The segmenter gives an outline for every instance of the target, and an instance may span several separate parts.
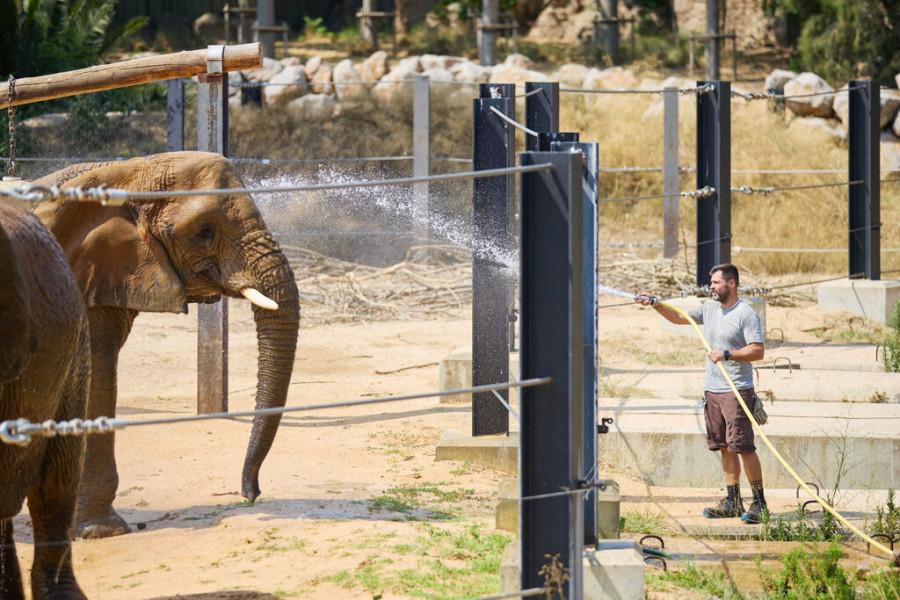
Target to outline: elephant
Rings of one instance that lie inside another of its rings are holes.
[[[25,204],[0,199],[0,346],[0,422],[26,418],[31,424],[85,418],[90,382],[90,347],[88,321],[82,296],[64,253],[52,235]],[[84,439],[76,436],[36,437],[23,446],[0,442],[0,599],[24,600],[25,596],[14,541],[12,520],[21,510],[26,496],[34,532],[34,555],[31,579],[32,597],[36,599],[54,598],[85,599],[74,577],[70,538],[75,518],[76,500],[84,453]]]
[[[147,200],[133,199],[118,207],[67,199],[50,199],[38,205],[34,211],[61,243],[84,296],[90,326],[92,377],[87,416],[114,416],[116,407],[118,355],[130,332],[134,320],[141,311],[187,313],[187,303],[210,303],[224,297],[251,299],[259,344],[256,408],[284,407],[294,362],[300,318],[299,296],[293,271],[249,194],[216,195],[206,194]],[[215,152],[171,152],[114,162],[75,164],[34,181],[35,186],[84,187],[105,186],[134,192],[151,191],[232,189],[245,187],[230,161]],[[84,471],[78,497],[75,534],[83,538],[109,537],[130,532],[130,527],[112,506],[118,485],[114,435],[92,436],[87,440]],[[252,504],[260,494],[259,470],[273,442],[282,417],[280,412],[255,416],[242,472],[241,494]]]

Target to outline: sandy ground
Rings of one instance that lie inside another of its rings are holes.
[[[484,552],[473,542],[498,533],[493,527],[498,485],[507,475],[458,461],[435,461],[435,447],[444,430],[471,430],[470,409],[429,398],[351,408],[332,408],[286,414],[273,447],[261,471],[262,497],[251,507],[239,496],[240,472],[250,428],[249,418],[148,426],[131,426],[117,433],[117,455],[121,480],[116,507],[136,531],[128,535],[104,540],[78,540],[73,547],[76,576],[87,595],[94,600],[313,598],[403,598],[438,593],[451,597],[471,597],[500,592],[498,578],[472,587],[453,568],[470,569]],[[302,328],[288,406],[302,406],[430,391],[438,389],[438,361],[452,350],[471,344],[470,320],[465,308],[457,316],[433,320],[333,324]],[[196,306],[189,315],[141,314],[121,355],[119,369],[119,416],[135,423],[152,418],[182,417],[196,414]],[[230,302],[230,411],[252,409],[256,364],[255,329],[247,302]],[[605,363],[633,364],[639,360],[626,351],[631,338],[666,340],[650,310],[618,306],[601,319],[601,335],[616,352],[603,349]],[[812,335],[801,331],[834,318],[817,312],[810,302],[795,308],[769,307],[769,326],[783,328],[787,337]],[[718,490],[691,490],[678,493],[657,490],[651,503],[660,507],[671,501],[694,510]],[[31,563],[31,534],[27,510],[15,519],[19,555],[25,566]],[[644,503],[655,492],[635,481],[622,478],[624,507]],[[786,496],[785,506],[797,503]]]

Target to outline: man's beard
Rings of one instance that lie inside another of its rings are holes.
[[[723,303],[729,299],[729,291],[727,288],[723,293],[719,294],[718,292],[712,292],[712,298],[716,301]]]

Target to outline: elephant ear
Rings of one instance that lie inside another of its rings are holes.
[[[142,216],[143,212],[132,202],[119,207],[102,206],[98,203],[70,200],[50,200],[39,205],[34,211],[57,239],[65,252],[88,306],[114,306],[138,311],[187,313],[187,300],[185,290],[162,245],[150,232]],[[120,162],[70,167],[35,181],[35,185],[56,185],[63,189],[78,186],[86,188],[105,184],[110,188],[123,188],[133,192],[159,189],[159,179],[150,172],[156,165],[144,159],[138,158]]]

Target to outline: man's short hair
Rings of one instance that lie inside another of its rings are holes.
[[[737,267],[730,263],[724,263],[712,267],[709,273],[711,277],[715,272],[720,271],[722,272],[722,277],[726,280],[734,280],[737,287],[739,284],[739,275]]]

